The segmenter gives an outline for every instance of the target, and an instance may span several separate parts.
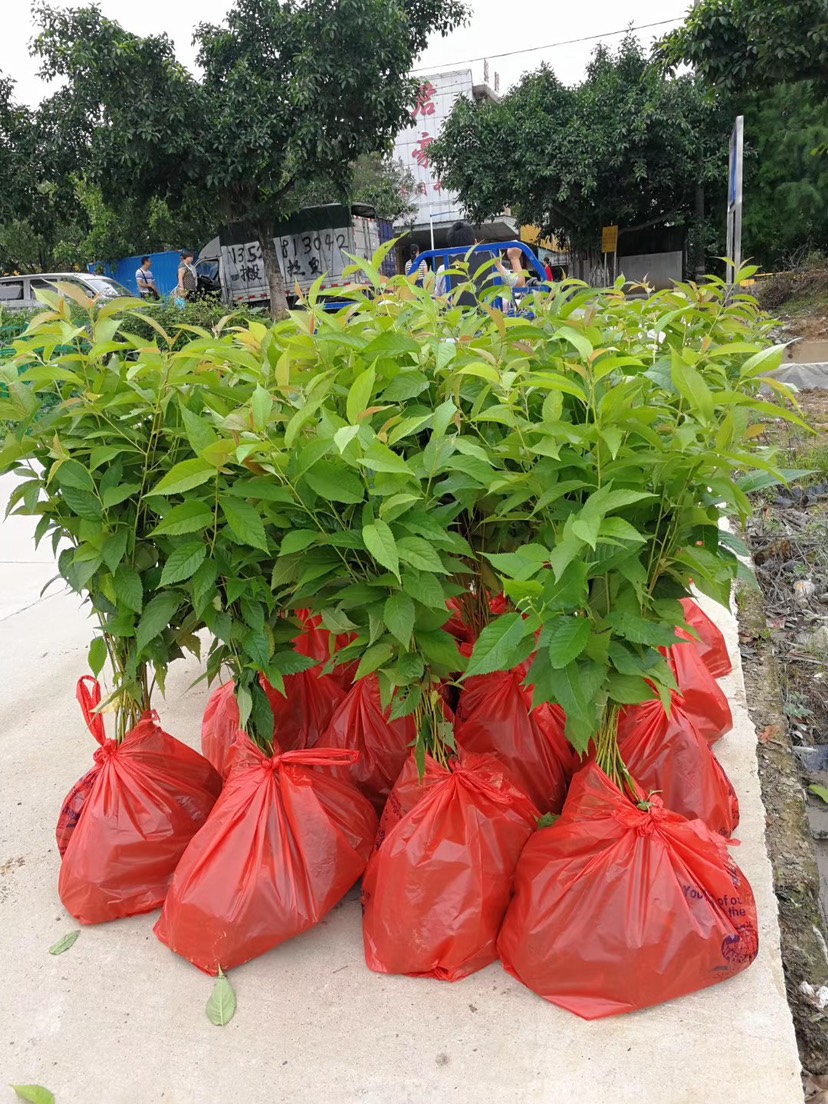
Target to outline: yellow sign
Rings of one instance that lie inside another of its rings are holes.
[[[553,237],[543,237],[540,228],[531,224],[521,226],[520,231],[520,240],[527,244],[532,245],[550,252],[562,252],[558,240]]]
[[[602,253],[617,253],[618,231],[618,225],[602,227],[602,242],[601,249]]]

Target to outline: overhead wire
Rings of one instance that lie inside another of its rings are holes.
[[[541,51],[569,45],[592,41],[636,31],[646,30],[684,21],[685,15],[640,25],[630,25],[618,30],[569,39],[538,46],[519,49],[493,54],[488,54],[452,62],[420,66],[414,68],[411,72],[421,72],[440,69],[444,71],[450,69],[454,66],[464,65],[482,61],[491,61],[522,54]]]

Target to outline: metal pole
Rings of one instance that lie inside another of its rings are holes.
[[[703,178],[703,159],[699,166],[699,175],[695,190],[695,210],[694,214],[696,229],[695,258],[695,272],[696,282],[700,283],[705,275],[706,261],[703,229],[705,217],[705,196]],[[693,0],[693,9],[698,6],[699,0]]]
[[[429,213],[430,223],[430,232],[431,248],[432,252],[435,248],[434,229],[434,214],[432,209]]]
[[[742,214],[744,119],[744,118],[738,115],[731,135],[728,176],[727,233],[726,255],[731,263],[727,264],[726,282],[729,286],[733,284],[741,264]]]
[[[743,157],[744,135],[744,116],[740,115],[736,121],[736,199],[733,224],[733,252],[732,256],[735,268],[734,280],[742,264],[742,221],[743,199]]]

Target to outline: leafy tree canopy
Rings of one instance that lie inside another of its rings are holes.
[[[360,156],[351,167],[351,178],[346,190],[328,180],[323,179],[297,185],[297,194],[293,198],[296,208],[330,202],[340,198],[346,202],[371,204],[379,216],[395,222],[404,221],[417,210],[413,202],[416,184],[413,174],[400,160],[375,153]]]
[[[765,90],[768,85],[800,80],[814,80],[828,90],[828,2],[824,0],[790,0],[784,4],[776,0],[702,0],[689,14],[684,24],[663,39],[657,54],[668,65],[689,64],[710,84],[732,90],[744,89]]]
[[[828,148],[828,115],[812,83],[782,84],[744,98],[737,105],[745,117],[745,191],[743,233],[743,253],[770,270],[780,268],[786,257],[804,248],[828,250],[828,158],[813,155],[816,148]]]
[[[177,62],[168,36],[138,37],[103,16],[97,8],[53,9],[41,4],[36,10],[40,31],[34,43],[45,77],[62,76],[68,81],[73,126],[89,147],[90,180],[101,185],[106,199],[159,197],[174,205],[191,187],[199,188],[221,220],[248,220],[260,237],[274,311],[284,307],[284,289],[272,240],[275,220],[291,211],[298,184],[323,177],[344,190],[348,185],[352,164],[361,154],[386,151],[410,113],[418,88],[408,71],[432,33],[446,33],[465,19],[463,0],[236,0],[223,26],[201,24],[194,33],[202,75],[198,80]]]
[[[527,76],[497,104],[475,104],[461,98],[430,153],[445,183],[459,193],[471,216],[482,221],[509,206],[519,221],[539,225],[580,249],[596,248],[603,225],[618,224],[622,231],[689,220],[692,211],[696,180],[720,179],[726,165],[728,124],[691,74],[671,79],[650,64],[638,40],[628,35],[615,53],[602,45],[595,50],[583,83],[575,88],[564,87],[547,66]]]

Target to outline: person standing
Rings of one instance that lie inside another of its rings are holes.
[[[421,283],[428,269],[426,262],[416,263],[420,253],[420,246],[416,243],[412,243],[409,248],[409,258],[405,265],[404,271],[405,275],[417,283]]]
[[[151,270],[151,259],[147,256],[142,257],[140,266],[136,271],[135,276],[138,292],[142,299],[153,300],[158,300],[160,297],[154,276]]]
[[[194,253],[190,250],[184,250],[181,254],[181,263],[178,270],[178,285],[176,293],[178,297],[186,301],[194,301],[198,286],[198,277],[194,262]]]
[[[554,281],[554,272],[550,257],[547,255],[544,260],[544,268],[547,279],[550,283]]]

